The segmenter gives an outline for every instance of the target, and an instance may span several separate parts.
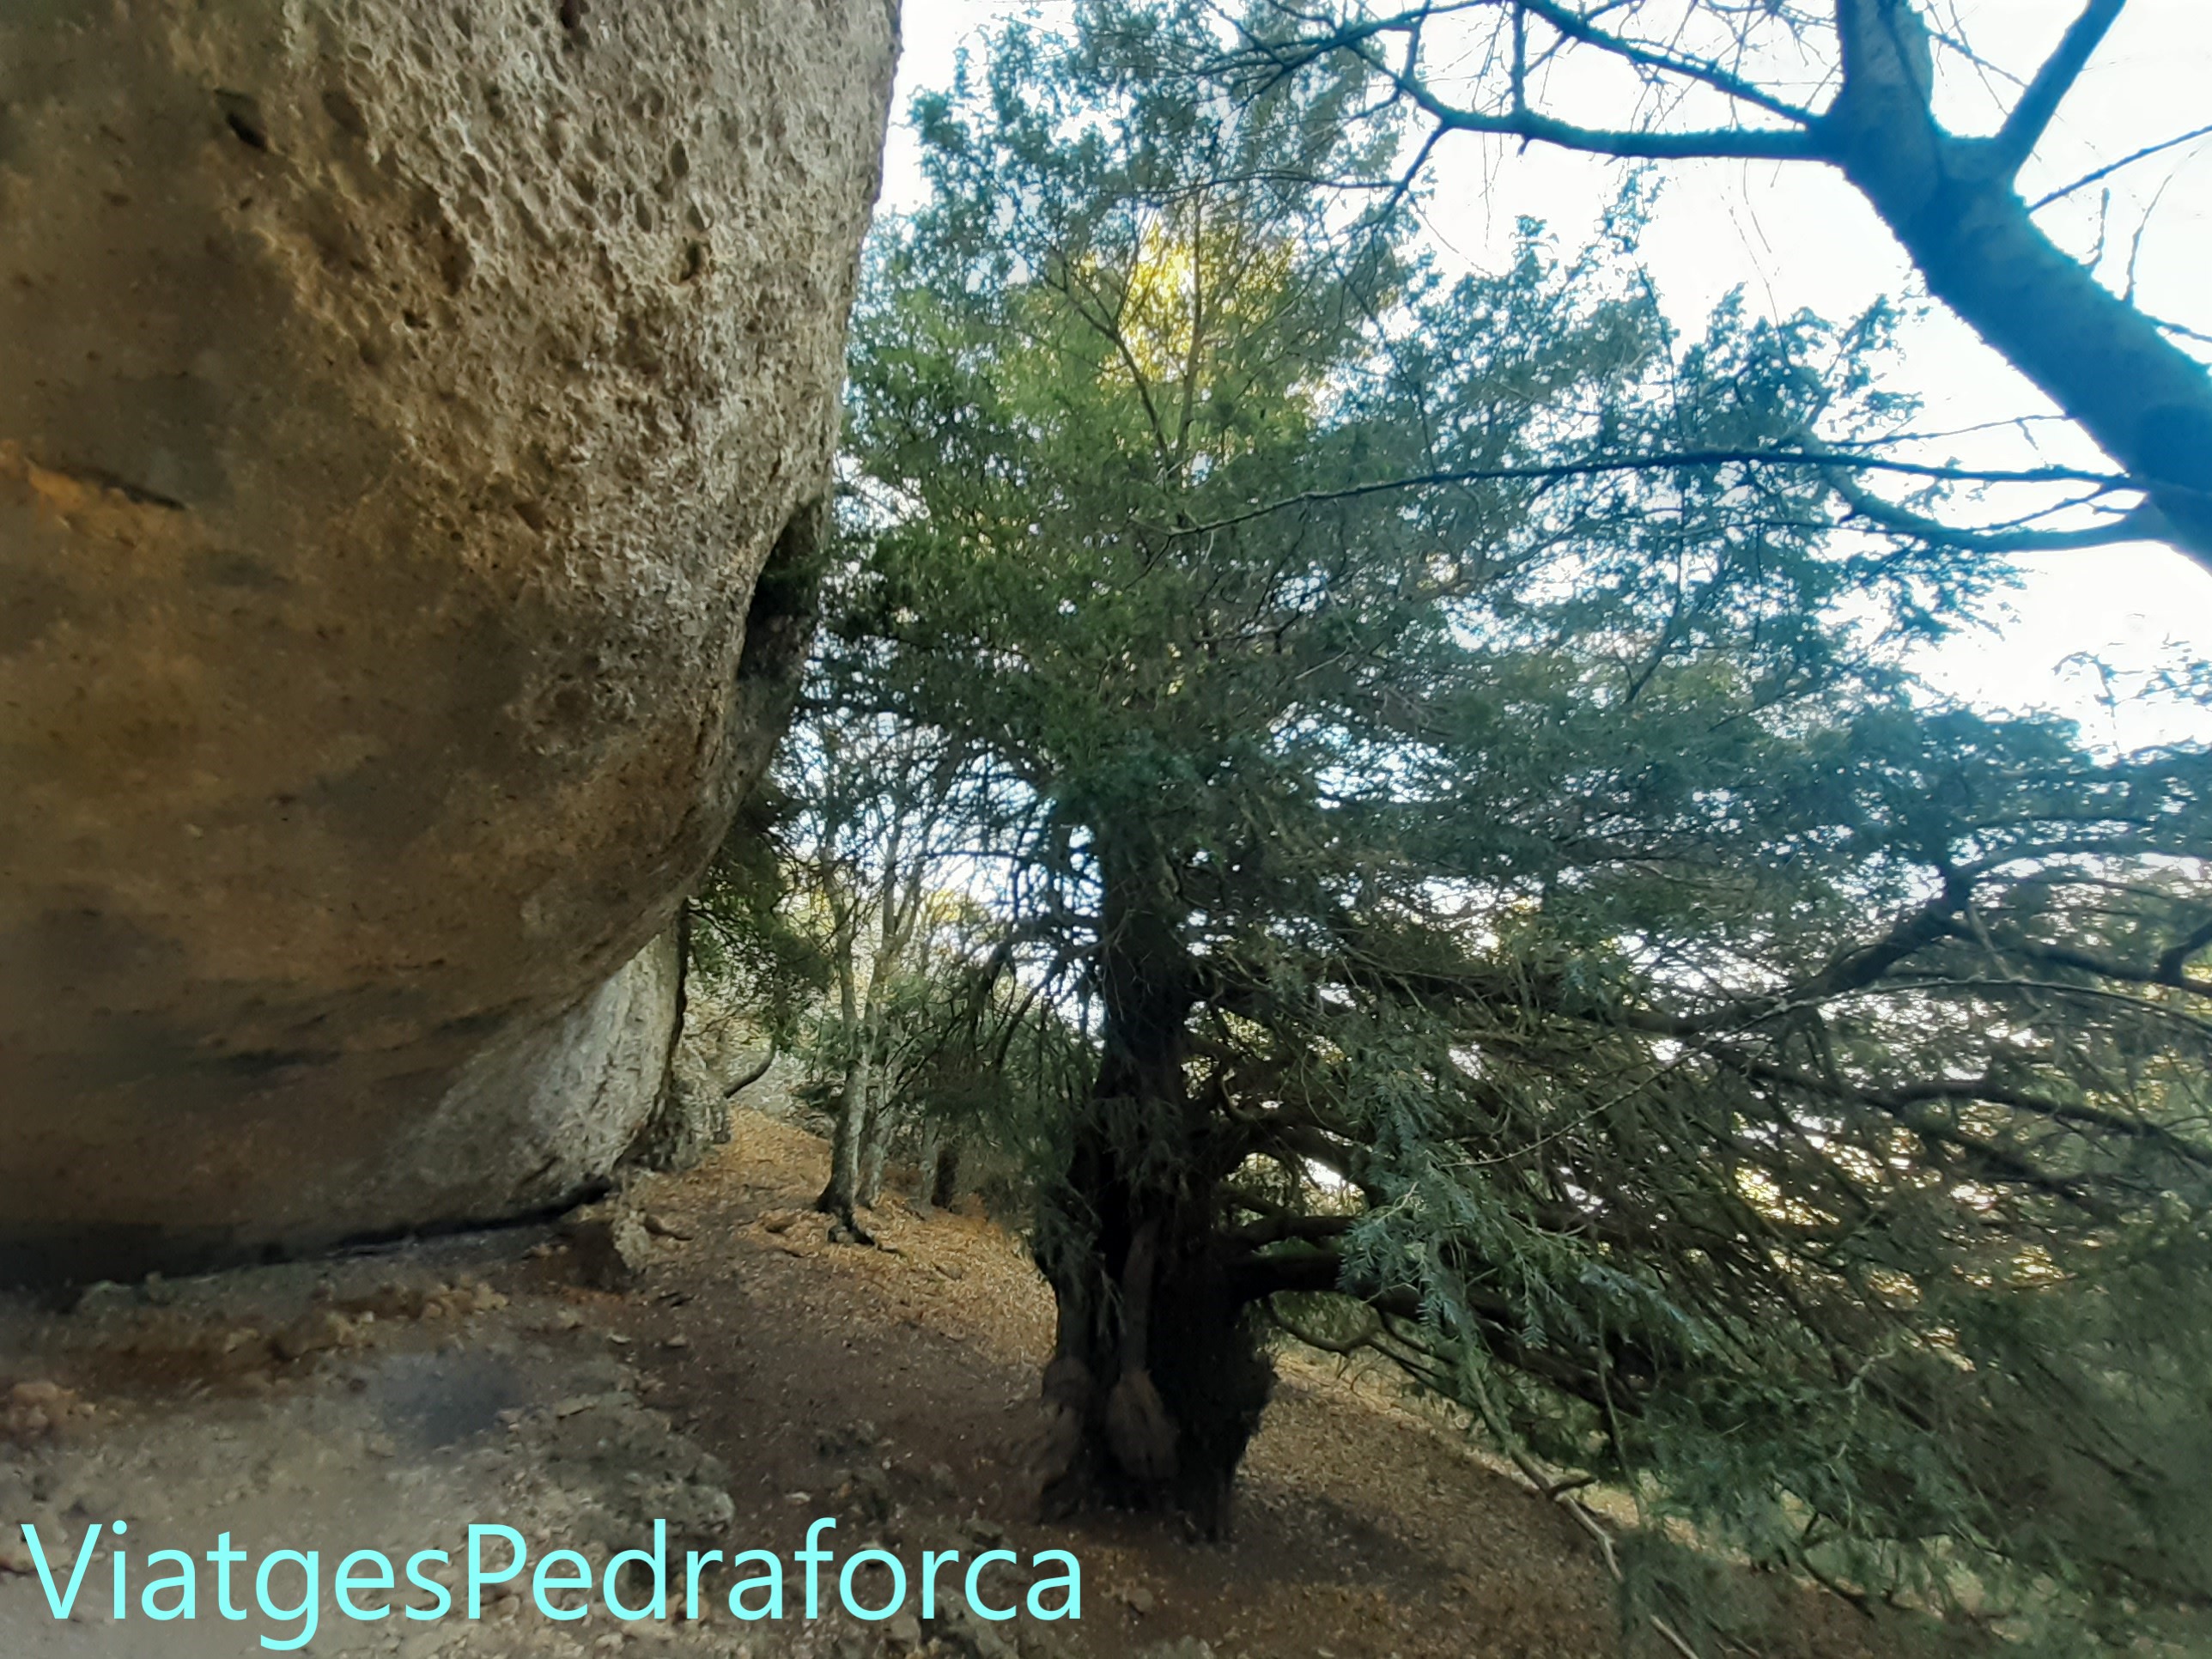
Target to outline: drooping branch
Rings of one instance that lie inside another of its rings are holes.
[[[1992,941],[2006,953],[2057,967],[2066,968],[2124,983],[2172,989],[2212,1000],[2212,980],[2195,978],[2185,972],[2190,957],[2212,943],[2212,922],[2166,951],[2156,963],[2148,965],[2130,963],[2076,946],[2051,945],[2021,940]],[[1954,936],[1965,939],[1982,937],[1961,929],[1954,929]]]
[[[2064,1107],[1985,1079],[1947,1080],[1893,1090],[1854,1086],[1839,1079],[1790,1069],[1733,1053],[1722,1057],[1729,1068],[1748,1079],[1782,1085],[1802,1096],[1850,1103],[1879,1110],[1923,1140],[1947,1146],[1966,1160],[1980,1180],[1991,1183],[2022,1187],[2068,1203],[2101,1220],[2118,1219],[2112,1203],[2091,1193],[2082,1177],[2057,1176],[2020,1152],[1966,1131],[1926,1108],[1938,1103],[1996,1103],[2057,1119],[2064,1114]]]
[[[1346,981],[1382,987],[1418,1000],[1534,998],[1545,1012],[1679,1041],[1695,1039],[1756,1025],[1792,1009],[1829,1001],[1873,985],[1898,964],[1951,934],[1952,921],[1972,899],[1972,884],[1956,872],[1948,874],[1937,894],[1899,918],[1878,937],[1840,951],[1821,967],[1780,988],[1687,1013],[1619,1002],[1574,987],[1569,980],[1519,973],[1508,983],[1492,965],[1472,958],[1453,963],[1392,963],[1347,920],[1338,924],[1344,951],[1336,969]]]
[[[1642,1391],[1635,1379],[1657,1375],[1655,1358],[1638,1351],[1628,1354],[1629,1363],[1570,1349],[1554,1336],[1542,1346],[1527,1340],[1522,1334],[1524,1322],[1509,1299],[1463,1285],[1459,1297],[1468,1315],[1479,1322],[1480,1339],[1498,1360],[1591,1406],[1638,1414],[1642,1410]],[[1248,1257],[1239,1267],[1237,1282],[1240,1299],[1254,1303],[1280,1293],[1339,1293],[1351,1297],[1387,1317],[1417,1322],[1423,1317],[1423,1297],[1414,1287],[1363,1281],[1346,1275],[1343,1258],[1331,1249],[1304,1249],[1294,1255]]]

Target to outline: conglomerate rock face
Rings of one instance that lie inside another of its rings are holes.
[[[896,33],[892,0],[13,0],[0,8],[0,1276],[111,1275],[545,1207],[608,1169],[659,1091],[677,999],[667,923],[766,751],[763,697],[739,661],[757,576],[824,485],[857,249],[876,188]]]

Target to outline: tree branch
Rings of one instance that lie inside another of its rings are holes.
[[[1736,159],[1741,160],[1825,160],[1814,132],[1800,129],[1728,128],[1679,132],[1589,128],[1528,110],[1492,113],[1462,109],[1441,103],[1411,80],[1391,74],[1391,78],[1440,130],[1520,138],[1580,152],[1626,160]]]
[[[2106,1114],[2081,1111],[1984,1079],[1939,1080],[1890,1090],[1856,1086],[1838,1079],[1795,1071],[1737,1054],[1717,1056],[1723,1064],[1746,1076],[1835,1101],[1854,1103],[1882,1112],[1914,1133],[1954,1148],[1973,1162],[1984,1179],[2025,1186],[2076,1206],[2104,1221],[2118,1219],[2112,1206],[2083,1191],[2083,1177],[2062,1177],[2041,1168],[2019,1152],[1968,1133],[1920,1108],[1929,1105],[1978,1102],[1998,1105],[2058,1121],[2089,1120],[2107,1129],[2119,1127],[2158,1141],[2201,1165],[2205,1160],[2171,1134],[2150,1125],[2130,1125]]]
[[[2212,1000],[2212,980],[2200,980],[2184,972],[2188,958],[2212,941],[2212,924],[2209,924],[2161,957],[2155,965],[2147,968],[2077,948],[2018,940],[1999,940],[1992,942],[2001,950],[2036,961],[2127,983],[2170,988]],[[1966,940],[1977,937],[1964,929],[1953,929],[1954,936]]]
[[[1957,528],[1884,500],[1846,473],[1834,472],[1826,481],[1856,516],[1890,532],[1909,535],[1929,544],[1954,550],[1996,554],[2080,550],[2137,541],[2164,541],[2172,530],[2163,514],[2146,501],[2107,523],[2070,531],[2039,531],[2019,528],[1981,530]]]
[[[1382,1314],[1413,1321],[1421,1317],[1422,1298],[1414,1287],[1344,1283],[1342,1260],[1333,1251],[1312,1251],[1293,1256],[1248,1259],[1240,1273],[1240,1300],[1255,1302],[1279,1293],[1336,1293],[1347,1296]],[[1519,1322],[1510,1304],[1503,1297],[1477,1296],[1470,1290],[1462,1290],[1462,1300],[1480,1325],[1483,1341],[1499,1359],[1534,1377],[1602,1409],[1608,1398],[1607,1384],[1595,1361],[1577,1359],[1552,1347],[1531,1348],[1518,1335]],[[1622,1387],[1625,1380],[1617,1370],[1612,1372],[1612,1404],[1633,1414],[1640,1412],[1640,1398]]]
[[[2172,985],[2186,984],[2183,971],[2191,958],[2212,946],[2212,920],[2209,920],[2160,956],[2157,964],[2158,982]]]
[[[1293,507],[1365,498],[1378,494],[1492,482],[1551,482],[1571,477],[1732,465],[1857,469],[1948,482],[2023,483],[2082,483],[2108,491],[2142,488],[2124,476],[2059,466],[2024,469],[1973,469],[1905,461],[1875,455],[1826,450],[1698,449],[1545,464],[1445,470],[1330,489],[1304,491],[1201,524],[1150,527],[1162,533],[1193,536],[1227,529]]]
[[[2085,174],[2069,184],[2047,193],[2028,204],[2028,212],[2033,213],[2138,162],[2197,139],[2212,136],[2212,123],[2136,150]]]
[[[1358,1218],[1348,1215],[1303,1215],[1285,1213],[1228,1231],[1220,1235],[1225,1241],[1243,1249],[1254,1249],[1283,1242],[1318,1242],[1340,1237],[1352,1231]]]
[[[1808,125],[1814,119],[1813,113],[1744,80],[1710,59],[1684,58],[1658,47],[1647,46],[1601,28],[1588,19],[1551,0],[1517,0],[1515,11],[1537,16],[1565,37],[1577,40],[1640,68],[1693,79],[1729,96],[1795,122]]]
[[[2126,0],[2089,0],[2015,105],[1993,143],[1993,154],[2005,178],[2012,177],[2030,157],[2086,65],[2124,9]]]
[[[724,1087],[722,1097],[726,1100],[732,1098],[766,1075],[779,1057],[776,1047],[772,1042],[763,1058],[736,1079]]]

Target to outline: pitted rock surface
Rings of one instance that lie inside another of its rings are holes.
[[[757,575],[824,480],[857,249],[876,189],[896,32],[887,0],[698,0],[577,9],[544,0],[31,3],[0,9],[0,1275],[113,1274],[543,1208],[603,1174],[659,1094],[676,1000],[663,930],[767,747],[739,663]]]

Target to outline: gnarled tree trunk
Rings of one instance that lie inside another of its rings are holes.
[[[1055,1515],[1098,1503],[1178,1509],[1207,1537],[1224,1534],[1231,1522],[1235,1473],[1267,1401],[1273,1380],[1216,1236],[1215,1178],[1204,1109],[1190,1099],[1185,1079],[1186,1022],[1194,1000],[1193,965],[1173,923],[1164,873],[1142,848],[1102,848],[1104,879],[1099,980],[1104,1012],[1102,1058],[1063,1186],[1049,1195],[1039,1232],[1039,1258],[1055,1296],[1059,1333],[1042,1389],[1056,1416],[1042,1462],[1044,1509]]]

